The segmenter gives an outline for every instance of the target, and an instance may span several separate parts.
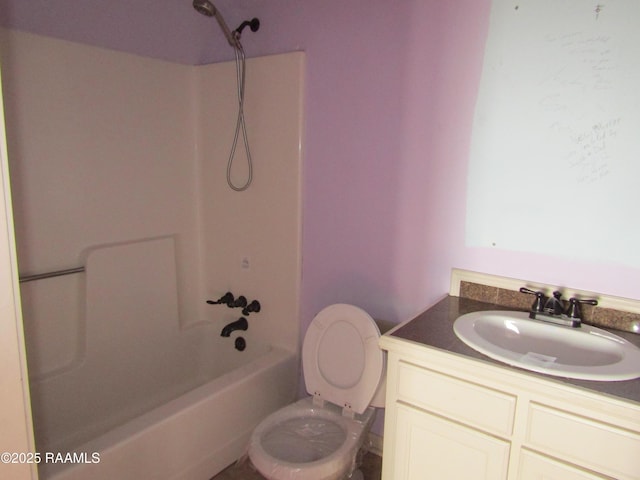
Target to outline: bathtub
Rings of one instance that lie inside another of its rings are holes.
[[[297,354],[278,348],[264,348],[260,354],[246,363],[151,410],[77,447],[65,457],[45,456],[46,452],[41,452],[42,460],[39,466],[40,478],[50,480],[138,480],[142,479],[173,480],[183,479],[208,480],[243,455],[252,430],[267,415],[292,401],[295,397],[298,362]]]

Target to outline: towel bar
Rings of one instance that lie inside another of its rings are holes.
[[[78,267],[62,270],[47,272],[39,274],[20,276],[19,281],[21,283],[50,278],[84,272],[85,270],[85,266]]]

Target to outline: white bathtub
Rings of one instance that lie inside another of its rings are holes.
[[[75,461],[80,460],[87,462],[65,464],[45,462],[45,452],[41,452],[43,461],[39,465],[40,477],[49,480],[133,480],[152,479],[157,480],[198,479],[207,480],[232,463],[243,454],[252,430],[265,416],[291,402],[295,398],[298,360],[295,354],[278,348],[272,348],[245,364],[129,421],[75,449]]]

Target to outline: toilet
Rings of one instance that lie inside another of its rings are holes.
[[[357,455],[368,433],[375,414],[375,407],[383,407],[386,366],[384,352],[377,346],[381,331],[375,321],[363,310],[353,305],[337,304],[326,307],[316,315],[309,327],[303,343],[302,360],[306,389],[310,396],[302,399],[271,414],[258,425],[252,434],[248,451],[249,458],[256,469],[269,480],[335,480],[363,478],[356,468]]]

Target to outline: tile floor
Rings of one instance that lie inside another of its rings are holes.
[[[211,479],[212,480],[264,480],[264,477],[254,470],[248,460],[236,465],[232,465]],[[366,453],[363,457],[361,469],[365,480],[381,480],[381,467],[382,461],[381,457],[372,453]]]

